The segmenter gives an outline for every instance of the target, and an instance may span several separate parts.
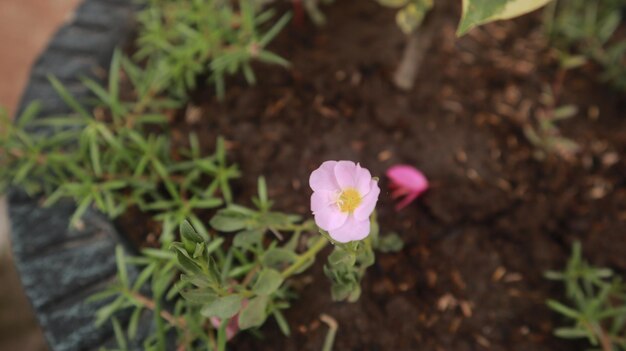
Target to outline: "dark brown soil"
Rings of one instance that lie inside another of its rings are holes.
[[[433,186],[418,202],[396,214],[388,191],[382,192],[378,209],[383,232],[397,231],[408,244],[400,254],[379,255],[364,281],[362,298],[355,304],[331,302],[328,284],[321,271],[322,259],[313,271],[311,283],[303,289],[288,314],[293,336],[283,337],[272,320],[263,328],[264,340],[241,334],[231,346],[236,350],[320,350],[328,328],[318,320],[321,313],[332,315],[340,323],[335,350],[526,350],[531,351],[584,350],[584,343],[567,343],[552,336],[552,329],[562,321],[543,304],[547,297],[561,297],[561,287],[542,278],[544,270],[562,268],[573,240],[582,240],[585,255],[594,263],[626,271],[626,242],[623,231],[626,217],[626,119],[620,112],[625,108],[624,95],[596,82],[597,70],[590,66],[566,76],[559,102],[579,106],[577,117],[560,123],[563,134],[577,141],[583,150],[568,162],[553,155],[542,161],[533,158],[534,149],[525,138],[522,129],[540,107],[538,101],[544,85],[557,82],[557,64],[542,34],[538,15],[485,26],[458,40],[453,33],[459,15],[456,7],[437,9],[439,32],[418,75],[417,87],[409,93],[398,92],[391,84],[391,75],[401,56],[404,37],[395,25],[393,10],[384,9],[372,1],[339,1],[323,10],[329,18],[326,27],[292,27],[279,37],[271,48],[293,63],[290,69],[257,65],[258,84],[252,88],[240,81],[231,82],[224,102],[216,102],[210,89],[196,93],[196,105],[202,108],[202,118],[195,124],[184,123],[184,112],[179,117],[180,136],[193,129],[207,148],[212,148],[217,134],[228,138],[231,158],[245,173],[236,183],[238,201],[248,204],[256,189],[256,176],[265,175],[277,210],[307,214],[310,192],[307,176],[325,160],[347,159],[357,161],[381,177],[390,165],[406,162],[424,171]]]

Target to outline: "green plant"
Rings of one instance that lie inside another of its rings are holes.
[[[399,27],[405,34],[409,34],[419,27],[426,15],[431,9],[433,6],[433,0],[377,0],[377,2],[384,6],[398,9],[396,16],[396,22]]]
[[[195,88],[199,77],[206,74],[214,82],[218,96],[224,96],[226,76],[241,71],[248,82],[252,85],[256,80],[251,64],[252,60],[287,66],[286,60],[267,50],[267,46],[287,23],[291,15],[286,14],[273,24],[267,25],[274,15],[274,10],[262,10],[263,1],[253,0],[242,0],[235,2],[224,0],[144,0],[146,7],[137,15],[140,26],[137,42],[138,49],[134,57],[139,60],[147,60],[161,71],[165,78],[167,90],[175,96],[182,97]]]
[[[562,56],[576,57],[579,65],[585,61],[594,61],[602,67],[601,79],[606,80],[620,89],[626,89],[626,40],[616,38],[615,34],[624,18],[624,9],[626,5],[626,1],[622,0],[559,0],[547,7],[544,14],[545,29],[552,43]]]
[[[115,312],[132,309],[129,326],[124,332],[117,326],[118,343],[123,346],[136,337],[139,321],[143,312],[150,311],[156,330],[144,341],[143,348],[147,350],[163,350],[165,346],[165,335],[172,331],[177,337],[177,347],[189,350],[224,350],[227,341],[239,330],[255,330],[271,318],[285,335],[290,335],[290,329],[282,311],[290,307],[296,296],[292,288],[293,277],[307,270],[315,261],[317,254],[331,242],[335,244],[324,270],[332,282],[332,295],[335,300],[355,301],[360,296],[360,280],[366,268],[374,263],[374,248],[386,251],[401,250],[401,242],[396,235],[389,235],[380,239],[375,215],[371,219],[373,225],[369,236],[364,240],[340,244],[335,242],[323,231],[316,235],[319,229],[312,220],[302,221],[299,216],[271,211],[272,202],[268,198],[264,179],[260,178],[258,184],[258,196],[253,199],[256,209],[233,204],[217,212],[210,221],[211,232],[208,236],[196,231],[190,223],[184,222],[180,228],[180,240],[163,249],[144,249],[142,257],[126,257],[119,248],[117,258],[119,274],[117,282],[92,298],[98,300],[109,298],[109,302],[98,311],[97,322],[101,324],[109,319],[116,325]],[[127,265],[136,265],[141,271],[133,280],[129,277]],[[337,326],[331,324],[327,344],[331,345]],[[141,288],[147,284],[150,295],[146,295]]]
[[[578,112],[577,106],[571,105],[566,105],[558,106],[552,88],[546,85],[540,99],[541,105],[536,110],[534,115],[536,120],[534,122],[528,121],[523,127],[523,131],[526,138],[535,148],[534,156],[539,159],[543,159],[549,154],[557,155],[564,159],[569,160],[580,150],[580,146],[573,140],[563,136],[557,124],[557,122],[574,117]]]
[[[141,69],[116,52],[113,58],[107,89],[87,78],[83,82],[97,98],[88,105],[78,102],[56,78],[50,77],[52,85],[74,113],[37,119],[37,104],[31,105],[14,125],[6,115],[0,127],[0,177],[4,188],[11,185],[22,187],[32,194],[44,193],[46,205],[67,197],[79,204],[70,222],[78,226],[86,210],[93,207],[112,217],[117,217],[133,205],[162,222],[161,248],[145,248],[140,257],[128,257],[121,247],[116,248],[117,280],[103,291],[93,296],[91,300],[107,300],[96,316],[97,325],[111,321],[120,349],[125,349],[137,337],[141,321],[151,317],[155,325],[143,342],[145,350],[166,350],[168,335],[176,335],[177,346],[187,349],[225,350],[226,340],[239,330],[257,329],[271,316],[285,334],[290,335],[289,326],[281,311],[290,307],[295,295],[291,279],[311,267],[319,253],[330,244],[335,246],[323,271],[331,281],[331,294],[334,300],[357,301],[361,292],[361,281],[367,268],[374,264],[374,249],[390,252],[402,249],[402,242],[395,233],[379,239],[379,229],[375,214],[371,215],[380,191],[377,180],[355,163],[346,161],[330,163],[348,167],[361,179],[358,185],[341,190],[332,208],[333,216],[343,216],[345,223],[327,233],[310,220],[303,221],[299,216],[273,211],[264,179],[259,177],[258,194],[252,201],[254,209],[233,203],[229,181],[239,175],[238,167],[227,164],[223,140],[218,139],[215,154],[202,157],[197,139],[191,134],[188,147],[173,147],[167,135],[167,118],[162,111],[179,106],[178,102],[155,94],[163,80],[159,70]],[[360,225],[360,239],[339,243],[331,235],[347,235],[354,225]],[[207,225],[198,216],[198,210],[219,208]],[[129,308],[131,315],[125,331],[116,314]],[[120,92],[125,84],[131,85],[135,94],[124,100]],[[338,326],[331,324],[326,347],[331,347]],[[132,275],[128,265],[137,266],[139,273]],[[353,212],[362,208],[357,222]],[[180,237],[173,232],[180,227]]]
[[[50,205],[64,198],[72,198],[78,205],[71,222],[76,225],[85,211],[92,206],[114,219],[131,206],[136,206],[143,211],[152,214],[163,226],[162,240],[171,241],[174,229],[187,218],[205,235],[206,229],[196,215],[197,210],[219,207],[223,202],[218,193],[229,203],[233,198],[227,181],[239,175],[238,167],[227,165],[223,140],[218,140],[215,155],[202,156],[195,135],[190,135],[188,148],[173,148],[167,133],[167,118],[163,112],[180,104],[176,101],[155,96],[153,92],[162,82],[158,70],[142,70],[121,56],[118,51],[113,57],[108,90],[86,78],[83,83],[98,97],[90,106],[92,113],[72,96],[57,79],[50,77],[50,81],[62,99],[74,110],[74,114],[37,119],[37,104],[30,105],[14,125],[4,113],[0,127],[0,190],[9,185],[21,187],[31,194],[46,193],[45,205]],[[120,92],[122,66],[136,95],[129,101],[122,100]]]
[[[547,300],[548,306],[572,323],[567,326],[558,328],[554,332],[556,336],[569,339],[587,339],[594,349],[599,348],[603,351],[613,351],[626,350],[626,285],[621,278],[615,275],[611,269],[592,266],[582,258],[580,243],[576,242],[573,246],[571,256],[563,272],[550,271],[545,274],[548,279],[562,282],[565,287],[565,296],[568,302],[561,302],[554,300]]]

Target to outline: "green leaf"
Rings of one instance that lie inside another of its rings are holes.
[[[204,306],[201,311],[201,314],[206,317],[216,317],[221,319],[228,318],[232,317],[239,312],[242,302],[242,297],[239,295],[229,295],[222,297],[218,298],[210,302]]]
[[[290,66],[290,62],[281,57],[271,52],[267,51],[261,51],[258,55],[258,59],[263,62],[276,64],[281,66],[286,67]]]
[[[264,253],[261,259],[263,266],[272,268],[276,269],[280,269],[284,265],[292,263],[297,260],[298,257],[299,256],[292,251],[280,248],[272,248]]]
[[[554,271],[548,271],[544,272],[544,277],[549,280],[563,280],[565,276],[563,273]]]
[[[224,209],[217,212],[215,216],[210,220],[210,225],[218,231],[229,232],[237,231],[245,228],[247,224],[248,217],[241,214],[241,213],[233,211],[228,209]]]
[[[286,25],[291,18],[291,14],[287,13],[281,17],[263,37],[259,42],[259,46],[264,47],[271,42],[274,38]]]
[[[275,309],[272,313],[282,333],[286,336],[290,336],[290,329],[289,325],[281,311],[277,309]]]
[[[209,254],[217,250],[221,246],[224,241],[224,239],[220,237],[216,237],[209,243],[211,244],[206,245],[206,253]]]
[[[24,111],[17,120],[16,123],[20,128],[23,128],[36,118],[38,114],[41,109],[41,103],[36,101],[28,104]]]
[[[129,338],[134,339],[137,333],[138,327],[139,319],[141,315],[142,309],[141,307],[137,307],[133,312],[129,321],[129,323],[127,329],[127,333],[129,337]]]
[[[119,294],[119,290],[114,287],[101,291],[89,296],[86,300],[86,302],[94,302],[103,300]]]
[[[177,250],[177,260],[181,267],[186,271],[191,273],[200,274],[202,271],[199,265],[195,262],[189,257],[185,255],[182,251],[180,251],[185,249],[183,249]]]
[[[183,283],[188,283],[201,288],[206,288],[212,286],[213,282],[211,280],[208,276],[200,275],[193,275],[193,276],[182,274],[180,277],[180,281]]]
[[[75,211],[70,219],[70,225],[75,226],[81,218],[88,209],[92,202],[92,197],[90,196],[86,196],[88,197],[83,198]]]
[[[474,27],[493,21],[517,17],[537,9],[547,4],[550,0],[463,0],[463,14],[456,34],[460,36],[465,34]]]
[[[117,245],[116,248],[116,260],[118,272],[118,277],[120,281],[120,282],[124,287],[128,287],[129,282],[128,279],[127,269],[126,264],[124,250],[121,245]]]
[[[263,230],[255,229],[251,229],[249,230],[245,230],[237,233],[233,240],[233,246],[238,247],[236,248],[250,249],[256,245],[260,244],[264,234]]]
[[[193,227],[189,222],[190,221],[185,220],[180,226],[179,230],[180,230],[181,237],[192,242],[197,243],[204,243],[205,241],[203,237],[199,234],[196,231]]]
[[[155,270],[157,265],[156,263],[152,263],[148,265],[147,265],[137,277],[137,278],[134,282],[132,288],[133,291],[136,291],[142,287],[147,280],[151,277]]]
[[[200,209],[206,209],[215,208],[220,206],[224,203],[221,199],[217,198],[208,198],[206,199],[193,199],[190,203],[193,208]]]
[[[95,324],[99,327],[106,321],[116,312],[121,308],[125,300],[124,297],[121,296],[116,298],[113,302],[102,307],[96,312],[96,319]]]
[[[331,267],[343,266],[346,267],[353,267],[356,262],[356,257],[353,253],[343,249],[336,247],[333,251],[328,257],[328,262]]]
[[[276,291],[282,284],[284,280],[280,272],[276,271],[277,270],[267,268],[262,270],[259,276],[252,289],[253,292],[258,295],[269,295]]]
[[[175,253],[168,251],[160,249],[148,248],[146,248],[142,250],[143,254],[149,257],[166,260],[170,260],[175,258]]]
[[[382,252],[385,253],[398,252],[402,250],[404,246],[404,242],[399,235],[395,233],[391,233],[380,238],[377,249]]]
[[[268,200],[267,187],[265,179],[262,175],[261,177],[258,178],[258,193],[259,199],[262,204],[267,204]]]
[[[242,310],[239,316],[239,327],[243,330],[255,327],[259,327],[263,324],[267,317],[267,305],[269,300],[269,296],[259,296],[250,300],[248,304]]]
[[[120,73],[121,59],[122,55],[120,50],[116,49],[113,54],[110,65],[109,70],[109,79],[108,83],[109,87],[109,94],[112,99],[117,99],[119,95],[119,81]]]
[[[125,335],[124,334],[120,325],[120,324],[116,318],[112,318],[112,323],[116,340],[119,348],[122,350],[128,350],[128,347]]]
[[[360,288],[358,284],[348,282],[344,283],[334,282],[331,287],[331,296],[334,301],[343,301],[348,299],[352,296],[360,296]]]
[[[54,89],[64,102],[76,112],[80,114],[82,118],[90,119],[91,116],[82,106],[67,90],[63,85],[55,76],[49,75],[48,78],[52,85]]]
[[[586,330],[581,328],[577,328],[561,327],[563,328],[559,328],[555,329],[554,334],[558,337],[568,339],[572,339],[585,338],[589,337],[589,332]]]
[[[552,309],[566,316],[574,319],[578,319],[580,317],[580,313],[577,311],[569,307],[564,305],[557,301],[553,300],[549,300],[545,303]]]
[[[208,288],[203,288],[199,289],[185,290],[180,291],[181,296],[186,300],[192,303],[201,304],[205,304],[216,299],[218,295],[214,291]]]

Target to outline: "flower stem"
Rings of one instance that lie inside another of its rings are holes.
[[[330,243],[324,236],[320,236],[316,243],[312,246],[303,254],[299,256],[297,260],[293,263],[281,273],[282,277],[286,279],[292,275],[308,262],[312,258],[313,258],[324,248]]]
[[[338,327],[337,321],[332,317],[323,313],[320,317],[321,320],[329,326],[329,330],[324,341],[322,351],[332,351]]]
[[[414,86],[416,77],[423,61],[424,61],[425,55],[433,40],[434,34],[434,26],[431,19],[433,15],[429,14],[419,27],[408,35],[406,39],[406,44],[402,59],[393,76],[393,81],[396,87],[402,90],[407,91],[411,90]]]
[[[135,292],[127,291],[126,293],[131,296],[133,300],[147,309],[153,311],[158,314],[172,326],[181,329],[185,329],[187,325],[184,317],[179,317],[177,318],[169,312],[160,308],[155,301],[145,296]]]

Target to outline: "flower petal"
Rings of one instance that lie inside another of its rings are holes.
[[[422,192],[426,190],[429,186],[428,181],[422,172],[413,167],[409,165],[396,165],[391,167],[387,170],[386,174],[397,187],[402,187],[410,189],[416,192]]]
[[[328,231],[341,227],[346,221],[348,217],[348,213],[340,211],[338,207],[334,206],[329,206],[313,213],[314,215],[315,223],[322,229]]]
[[[405,196],[402,200],[398,202],[394,209],[397,211],[399,211],[406,207],[420,195],[416,191]]]
[[[340,189],[352,188],[356,188],[356,180],[357,166],[354,162],[350,161],[338,161],[334,167],[334,171],[337,183]]]
[[[344,225],[338,228],[329,231],[329,235],[336,241],[341,243],[345,243],[350,241],[361,240],[368,236],[370,232],[370,223],[369,219],[359,221],[353,216],[349,216],[346,221]]]
[[[367,168],[363,168],[357,163],[356,167],[355,186],[358,192],[363,196],[364,196],[370,192],[371,188],[372,177],[370,172]]]
[[[310,187],[315,191],[326,190],[332,191],[336,191],[340,190],[339,186],[336,180],[334,171],[337,161],[325,161],[319,168],[312,172],[310,176],[309,183]]]
[[[370,184],[371,190],[363,197],[360,205],[355,209],[354,214],[355,218],[360,221],[364,220],[368,220],[375,207],[380,193],[380,189],[377,181],[371,179]]]
[[[332,206],[336,206],[334,199],[336,192],[324,190],[314,191],[311,197],[311,211],[314,213],[318,211],[323,211],[327,207]]]

